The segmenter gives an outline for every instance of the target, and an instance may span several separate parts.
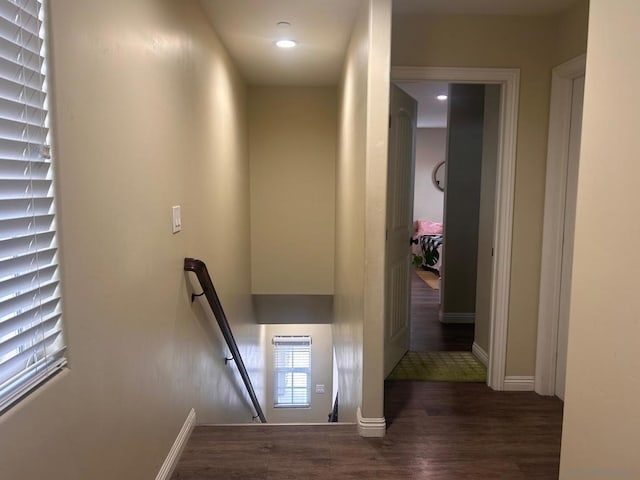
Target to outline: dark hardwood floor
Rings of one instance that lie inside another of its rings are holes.
[[[385,414],[388,421],[387,435],[381,439],[363,439],[358,436],[354,425],[334,424],[315,426],[293,426],[261,425],[237,427],[196,427],[173,476],[173,480],[214,479],[250,479],[273,480],[296,479],[382,479],[393,480],[416,479],[441,480],[522,479],[545,480],[558,479],[562,410],[562,404],[558,399],[538,396],[531,392],[495,392],[480,383],[429,383],[405,382],[387,382]]]
[[[539,396],[532,392],[495,392],[482,383],[463,383],[387,381],[385,385],[385,417],[387,421],[387,433],[383,439],[365,439],[358,436],[355,425],[337,424],[298,426],[266,425],[197,427],[190,438],[172,479],[177,480],[214,479],[244,479],[267,480],[307,479],[466,480],[500,479],[511,480],[550,480],[558,478],[563,403],[556,398]],[[473,340],[473,327],[441,324],[438,319],[438,291],[429,289],[414,273],[412,284],[414,299],[411,350],[470,350]]]
[[[410,350],[415,351],[471,351],[474,339],[474,325],[443,324],[439,319],[439,291],[430,288],[413,271],[411,282],[411,317]]]

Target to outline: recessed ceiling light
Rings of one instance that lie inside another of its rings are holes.
[[[278,32],[277,37],[279,39],[274,42],[277,47],[287,49],[292,48],[296,46],[297,42],[291,39],[291,23],[286,21],[281,21],[276,24],[276,27]]]
[[[446,101],[448,98],[449,97],[445,94],[441,94],[436,96],[437,100],[442,101]]]
[[[274,43],[280,48],[292,48],[296,46],[297,44],[298,43],[293,40],[287,39],[280,39],[282,40],[278,40]]]

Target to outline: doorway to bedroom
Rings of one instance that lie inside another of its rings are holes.
[[[395,84],[417,101],[417,121],[415,139],[412,257],[409,352],[390,376],[415,375],[424,380],[452,380],[486,382],[486,367],[488,363],[496,178],[499,132],[501,86],[423,81],[402,81]],[[406,370],[417,367],[422,371],[410,373]]]

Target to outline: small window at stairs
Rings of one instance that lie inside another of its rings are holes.
[[[311,372],[311,336],[275,336],[272,341],[274,349],[274,407],[310,407]]]

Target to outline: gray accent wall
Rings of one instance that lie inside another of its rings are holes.
[[[479,215],[478,250],[477,261],[475,319],[475,342],[484,352],[489,353],[489,342],[491,315],[491,285],[493,270],[493,262],[496,180],[499,143],[500,113],[500,99],[501,87],[497,85],[485,85],[484,121],[483,128],[483,147]]]
[[[451,84],[449,95],[449,124],[445,197],[444,215],[445,221],[445,239],[442,290],[442,303],[443,321],[472,321],[475,310],[476,294],[476,275],[478,242],[480,195],[483,148],[483,131],[485,86],[481,85]]]

